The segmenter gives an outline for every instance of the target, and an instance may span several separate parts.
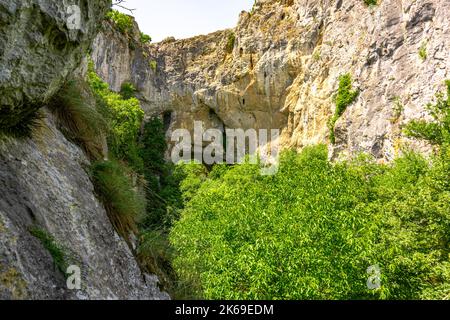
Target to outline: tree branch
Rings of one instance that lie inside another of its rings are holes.
[[[112,7],[116,6],[128,11],[133,15],[133,14],[136,9],[132,9],[127,7],[123,5],[126,1],[127,0],[115,0],[112,5]]]

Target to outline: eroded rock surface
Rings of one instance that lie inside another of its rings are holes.
[[[0,299],[168,299],[168,295],[159,290],[157,277],[142,273],[127,243],[118,236],[110,222],[103,206],[96,198],[93,186],[87,173],[89,162],[81,149],[66,139],[58,129],[51,114],[46,112],[32,138],[18,139],[4,136],[2,132],[16,126],[37,109],[42,108],[61,86],[68,75],[76,69],[85,55],[110,4],[107,0],[81,0],[65,1],[35,0],[0,0],[0,215]],[[65,264],[78,266],[81,271],[81,290],[69,290],[62,270],[58,270],[48,245],[31,230],[40,230],[48,239],[52,238],[65,255]],[[80,10],[80,28],[75,30],[68,26],[71,5],[77,5]]]
[[[131,81],[139,89],[145,110],[149,115],[170,112],[171,120],[170,129],[187,128],[192,130],[194,120],[202,120],[210,127],[283,129],[281,142],[284,147],[300,148],[309,144],[329,142],[328,121],[334,112],[333,94],[337,91],[339,75],[351,73],[354,87],[361,91],[357,101],[349,107],[336,124],[336,144],[330,148],[335,157],[362,151],[370,153],[379,159],[391,160],[410,141],[401,134],[401,126],[412,119],[426,117],[425,106],[444,85],[444,80],[450,78],[450,23],[448,17],[450,2],[446,0],[383,0],[376,6],[366,6],[363,0],[325,1],[307,0],[259,0],[252,13],[242,12],[237,28],[182,40],[169,39],[160,43],[133,49],[129,47],[128,40],[107,24],[94,42],[93,58],[99,73],[117,91],[124,81]],[[230,35],[236,36],[232,48],[228,50]]]
[[[8,139],[0,141],[0,299],[165,299],[167,295],[159,292],[156,278],[142,274],[130,249],[124,240],[117,235],[110,222],[103,206],[94,195],[94,188],[86,172],[89,163],[81,149],[69,142],[55,126],[51,115],[47,113],[47,118],[33,138],[24,140]],[[81,270],[81,290],[69,290],[62,272],[56,268],[52,256],[39,239],[30,234],[31,228],[39,228],[52,236],[67,256],[67,264],[78,266]]]
[[[100,21],[102,21],[105,13],[110,4],[110,0],[102,0],[90,1],[84,0],[62,1],[38,0],[0,0],[0,127],[12,127],[21,121],[25,116],[41,106],[42,102],[48,100],[60,87],[62,82],[79,64],[86,51],[90,47],[92,39],[95,35]],[[75,4],[79,10],[79,21],[75,20],[75,12],[72,8]]]

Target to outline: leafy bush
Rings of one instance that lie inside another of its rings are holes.
[[[146,44],[151,42],[152,40],[152,38],[148,35],[142,32],[140,34],[140,41],[142,44]]]
[[[432,144],[437,145],[446,145],[450,144],[450,80],[446,80],[447,94],[446,99],[444,93],[438,93],[436,97],[437,101],[435,104],[428,104],[427,108],[434,121],[430,123],[423,120],[415,120],[408,124],[405,130],[406,134],[412,137],[426,140]]]
[[[365,209],[375,217],[378,217],[379,223],[375,247],[378,253],[378,260],[382,270],[382,280],[384,284],[380,292],[380,297],[393,299],[428,299],[433,298],[445,299],[444,288],[449,292],[450,286],[449,239],[450,221],[450,186],[448,182],[450,171],[448,165],[450,158],[444,159],[434,158],[432,167],[421,157],[413,154],[408,154],[404,157],[399,159],[382,175],[377,177],[374,189],[374,201]]]
[[[207,177],[207,171],[205,167],[201,164],[194,162],[189,163],[179,163],[177,166],[177,171],[179,175],[180,179],[180,190],[182,193],[182,198],[184,202],[190,201],[195,195]]]
[[[374,6],[378,4],[378,0],[364,0],[365,4],[369,6]]]
[[[361,215],[356,205],[367,200],[369,194],[360,186],[364,183],[360,176],[350,173],[342,166],[335,167],[328,163],[325,148],[307,149],[300,157],[292,153],[286,153],[281,161],[279,174],[274,177],[259,176],[259,166],[247,164],[232,168],[220,179],[205,181],[187,205],[180,221],[176,223],[171,235],[171,242],[177,250],[174,266],[181,277],[206,298],[219,299],[301,299],[332,298],[338,295],[349,298],[356,294],[367,294],[365,288],[365,269],[374,262],[370,259],[370,228],[365,232],[361,232],[368,223],[368,215]]]
[[[430,160],[409,151],[389,165],[380,165],[368,156],[362,155],[350,162],[333,164],[328,162],[325,146],[307,147],[299,154],[288,150],[282,154],[279,170],[276,176],[260,176],[258,165],[245,164],[233,167],[220,166],[213,169],[208,177],[196,179],[201,176],[198,171],[181,183],[187,202],[179,220],[171,231],[170,239],[176,253],[173,264],[180,279],[201,297],[225,299],[448,299],[450,290],[450,179],[450,129],[449,122],[450,82],[447,82],[447,97],[442,93],[437,95],[437,103],[428,107],[436,122],[413,122],[407,127],[412,136],[428,140],[440,148]],[[368,267],[378,266],[380,270],[380,286],[374,289],[368,287]]]
[[[69,256],[65,252],[65,248],[57,243],[53,236],[41,229],[37,227],[33,227],[28,231],[35,237],[40,240],[45,249],[49,252],[53,259],[54,264],[58,269],[61,272],[65,275],[69,264],[67,261]]]
[[[152,72],[156,72],[157,68],[157,61],[153,60],[152,59],[149,63],[149,65],[151,69],[152,70],[154,71]]]
[[[236,37],[234,32],[230,32],[228,36],[226,48],[227,53],[232,53],[233,50],[235,45]]]
[[[88,74],[88,81],[92,89],[98,97],[98,104],[103,105],[99,108],[103,110],[103,114],[106,118],[110,126],[110,132],[108,136],[108,142],[109,148],[115,158],[126,160],[137,172],[142,172],[143,168],[142,160],[139,155],[139,151],[137,143],[141,125],[144,117],[144,112],[140,106],[139,100],[133,97],[125,100],[122,95],[111,91],[106,83],[95,73],[92,62],[91,61]]]
[[[116,26],[120,32],[124,34],[128,34],[132,33],[133,29],[133,18],[130,16],[122,13],[116,10],[112,10],[107,13],[107,18],[111,20]]]
[[[100,197],[106,208],[111,221],[116,229],[123,238],[127,239],[130,232],[138,233],[137,224],[145,214],[146,202],[145,197],[135,190],[132,181],[132,171],[128,168],[124,164],[114,160],[103,161],[92,164],[91,169],[91,174],[94,184],[96,192]]]
[[[335,101],[336,108],[334,116],[330,119],[329,123],[330,135],[330,139],[333,144],[335,143],[335,135],[334,131],[336,122],[342,115],[345,111],[347,107],[353,103],[356,99],[359,93],[359,90],[352,90],[352,82],[351,75],[347,73],[339,77],[339,87],[337,92],[334,98],[334,103]]]
[[[419,58],[423,61],[425,61],[427,58],[427,51],[426,46],[427,48],[427,43],[425,42],[423,43],[422,43],[420,47],[418,52],[419,56]]]
[[[81,146],[88,156],[93,160],[100,160],[103,156],[103,140],[106,136],[108,126],[102,114],[99,113],[95,101],[89,95],[89,89],[86,84],[81,81],[71,80],[66,83],[48,105],[49,109],[53,112],[62,130],[66,137]]]
[[[174,266],[182,280],[204,298],[221,299],[371,299],[375,298],[410,299],[442,296],[450,282],[448,257],[450,209],[449,166],[439,161],[432,167],[421,157],[410,153],[390,166],[378,165],[367,157],[348,163],[333,164],[328,162],[325,146],[307,148],[300,154],[284,152],[277,176],[259,176],[259,166],[247,164],[230,168],[202,182],[182,213],[180,221],[175,224],[170,239],[176,251]],[[367,267],[377,265],[381,268],[381,288],[369,291],[367,284]]]

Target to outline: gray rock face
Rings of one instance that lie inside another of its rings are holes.
[[[56,127],[52,115],[47,112],[38,131],[34,133],[32,139],[18,140],[0,136],[0,299],[168,299],[168,295],[159,291],[157,277],[142,273],[128,245],[115,232],[101,203],[96,199],[93,186],[86,172],[89,162],[82,150],[66,139]],[[90,45],[98,26],[110,4],[109,0],[89,1],[85,0],[61,1],[39,0],[0,0],[0,129],[15,127],[26,116],[44,105],[60,87],[68,74],[78,68]],[[66,263],[80,267],[81,273],[81,290],[69,290],[62,272],[56,267],[48,246],[32,234],[33,228],[38,228],[51,237],[67,256]],[[72,5],[79,9],[79,21],[71,15],[78,14]]]
[[[0,144],[0,299],[168,299],[167,295],[159,291],[156,278],[142,274],[133,255],[125,241],[115,232],[101,203],[95,198],[93,186],[85,170],[89,163],[82,151],[67,140],[55,127],[52,117],[48,114],[48,118],[32,140],[2,140]],[[29,233],[32,226],[36,226],[52,235],[70,258],[68,262],[81,268],[81,290],[68,290],[64,276],[54,265],[52,257],[40,241]]]
[[[334,157],[351,155],[359,151],[371,153],[380,160],[391,160],[404,146],[411,145],[424,151],[427,148],[402,136],[401,126],[413,119],[427,116],[424,106],[434,98],[434,94],[444,87],[444,80],[450,78],[450,23],[448,17],[450,2],[446,0],[383,0],[376,6],[367,7],[363,0],[331,1],[301,0],[258,0],[253,14],[242,12],[237,28],[182,40],[170,40],[133,50],[125,48],[127,40],[110,28],[105,28],[94,41],[93,59],[101,76],[118,91],[123,81],[131,81],[140,89],[142,102],[148,115],[171,111],[171,129],[184,128],[193,129],[193,120],[202,120],[210,127],[282,129],[281,146],[300,149],[309,144],[329,142],[328,120],[332,117],[335,107],[332,98],[338,87],[339,76],[348,72],[352,76],[354,87],[361,91],[356,102],[350,106],[336,124],[336,145],[329,145]],[[227,50],[230,34],[235,34],[234,46]],[[155,60],[157,67],[154,71],[149,65]]]
[[[90,45],[98,26],[110,4],[110,0],[98,0],[94,1],[80,0],[63,1],[37,0],[0,0],[0,123],[1,127],[14,126],[25,116],[40,106],[56,92],[67,75],[77,67]],[[79,8],[79,13],[74,9],[73,4]]]

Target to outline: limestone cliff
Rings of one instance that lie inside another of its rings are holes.
[[[354,87],[360,91],[357,101],[350,106],[336,124],[336,144],[329,146],[334,157],[364,150],[379,159],[391,160],[402,146],[412,143],[401,134],[401,125],[414,118],[426,117],[424,106],[433,99],[435,92],[442,88],[444,80],[450,78],[450,24],[448,18],[450,4],[449,0],[380,0],[376,6],[367,6],[363,0],[258,0],[251,13],[242,11],[237,28],[182,40],[169,39],[149,46],[129,47],[129,41],[107,23],[94,42],[93,58],[98,72],[117,91],[124,81],[131,81],[140,90],[140,98],[148,114],[170,114],[170,129],[184,128],[193,129],[193,120],[203,120],[208,126],[218,128],[282,128],[281,144],[285,147],[301,148],[305,145],[329,141],[328,122],[334,112],[333,96],[337,89],[339,75],[351,73]],[[415,147],[425,147],[414,142]]]
[[[88,159],[81,149],[65,138],[56,125],[56,121],[49,112],[44,110],[38,126],[31,137],[19,139],[2,135],[18,126],[31,114],[45,105],[59,89],[68,75],[74,72],[85,55],[110,4],[108,0],[85,1],[0,0],[0,267],[0,299],[164,299],[169,297],[158,290],[156,277],[143,274],[126,242],[116,233],[103,206],[96,198],[93,186],[87,174]],[[68,290],[63,272],[56,267],[55,246],[64,253],[67,263],[78,266],[81,271],[81,290]],[[68,27],[69,5],[77,5],[80,10],[80,29],[75,30]]]

